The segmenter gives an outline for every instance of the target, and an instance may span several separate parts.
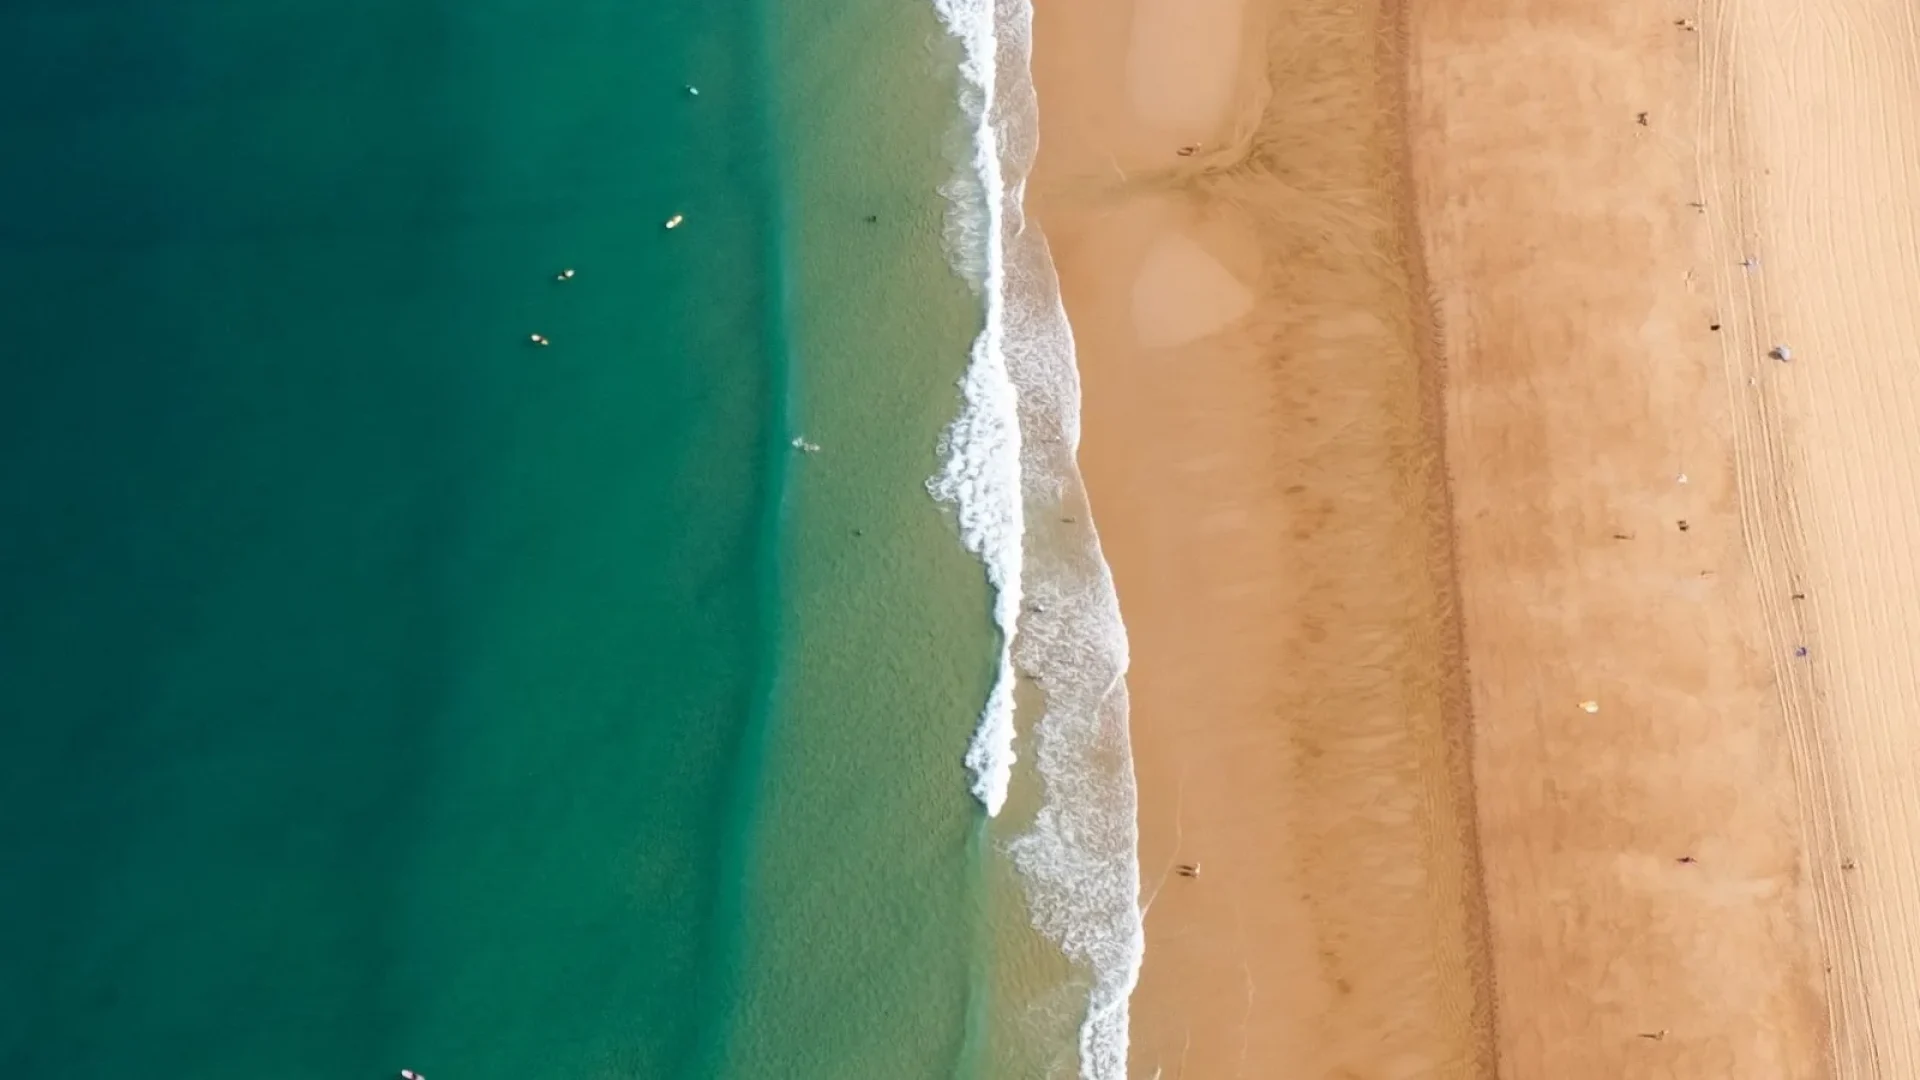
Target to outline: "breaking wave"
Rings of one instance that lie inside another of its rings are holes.
[[[941,440],[942,467],[928,489],[955,509],[963,542],[986,566],[1000,642],[996,676],[965,758],[974,794],[992,816],[1005,805],[1015,765],[1015,684],[1022,673],[1039,685],[1045,705],[1034,732],[1041,799],[1032,826],[1009,845],[1036,927],[1093,976],[1078,1052],[1083,1080],[1125,1080],[1129,997],[1138,978],[1144,938],[1140,905],[1136,792],[1127,728],[1127,644],[1111,575],[1092,527],[1075,458],[1079,437],[1080,387],[1072,339],[1045,239],[1024,227],[1024,183],[1037,147],[1037,109],[1030,75],[1031,9],[1029,0],[933,0],[939,17],[962,46],[961,104],[971,132],[972,157],[948,186],[947,246],[956,266],[982,297],[985,317],[961,383],[961,410]]]

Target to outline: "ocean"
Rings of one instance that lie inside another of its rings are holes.
[[[952,9],[879,0],[583,2],[29,1],[0,9],[0,89],[27,106],[0,113],[0,276],[10,312],[0,367],[0,709],[0,1077],[383,1078],[405,1067],[448,1078],[1119,1076],[1084,1065],[1090,994],[1112,1057],[1112,999],[1138,961],[1129,771],[1112,758],[1099,848],[1066,850],[1047,768],[1047,736],[1013,735],[1014,624],[1022,602],[1020,505],[1075,497],[1021,475],[1010,374],[968,413],[996,339],[992,252],[968,247],[967,221],[991,225],[978,169],[977,56]],[[1037,549],[1093,555],[1081,592],[1110,607],[1089,532]],[[1053,719],[1055,764],[1076,752],[1070,717]],[[1062,915],[1061,887],[1107,931]]]

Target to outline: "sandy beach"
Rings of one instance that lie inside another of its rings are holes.
[[[1139,777],[1149,953],[1135,998],[1133,1066],[1138,1076],[1482,1076],[1492,1062],[1492,1015],[1467,770],[1465,704],[1439,447],[1439,392],[1421,355],[1431,336],[1409,220],[1397,74],[1405,65],[1376,8],[1335,3],[1139,0],[1126,20],[1105,4],[1040,4],[1035,29],[1043,144],[1031,202],[1054,250],[1086,388],[1083,469],[1132,640],[1132,729]],[[1198,879],[1174,874],[1177,863],[1198,863]]]
[[[1658,4],[1627,4],[1603,13],[1568,3],[1530,19],[1488,17],[1499,5],[1458,3],[1425,7],[1413,25],[1412,138],[1419,216],[1447,348],[1447,439],[1474,716],[1476,794],[1494,958],[1502,1076],[1821,1076],[1825,1041],[1819,961],[1794,765],[1809,732],[1785,716],[1779,691],[1801,637],[1779,621],[1794,586],[1769,574],[1744,519],[1764,516],[1743,436],[1782,434],[1755,406],[1790,367],[1772,359],[1741,294],[1755,273],[1722,227],[1741,199],[1722,185],[1753,170],[1729,145],[1713,145],[1735,110],[1713,50],[1733,29],[1680,25]]]
[[[1139,1077],[1907,1077],[1920,1075],[1920,973],[1911,936],[1920,914],[1920,797],[1906,779],[1920,758],[1920,691],[1907,644],[1920,617],[1920,501],[1910,432],[1920,423],[1920,247],[1911,212],[1920,175],[1920,53],[1911,12],[1876,0],[1828,4],[1817,21],[1786,0],[1693,6],[1446,0],[1413,8],[1307,0],[1038,0],[1034,35],[1043,142],[1030,200],[1054,250],[1085,382],[1084,470],[1129,632],[1149,951],[1135,1003],[1132,1073]]]
[[[1806,846],[1805,871],[1820,937],[1833,1076],[1849,1078],[1920,1076],[1920,971],[1914,931],[1920,924],[1920,798],[1911,779],[1920,763],[1920,687],[1910,647],[1920,623],[1920,495],[1914,481],[1920,394],[1913,372],[1920,349],[1920,243],[1913,216],[1920,179],[1920,39],[1911,7],[1853,0],[1827,6],[1817,20],[1780,0],[1744,9],[1717,8],[1702,82],[1720,106],[1709,175],[1719,200],[1710,220],[1717,300],[1735,315],[1736,337],[1721,342],[1720,357],[1729,374],[1746,524],[1778,700],[1793,750]],[[1791,350],[1790,364],[1765,355],[1778,345]],[[1750,257],[1752,271],[1731,266]]]

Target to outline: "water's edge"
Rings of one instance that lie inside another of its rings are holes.
[[[1127,726],[1127,642],[1110,570],[1102,555],[1075,458],[1079,441],[1080,387],[1072,337],[1044,236],[1025,227],[1023,189],[1037,149],[1037,103],[1030,72],[1032,11],[1030,0],[933,0],[942,21],[964,47],[961,109],[973,135],[973,159],[944,190],[952,203],[946,238],[957,268],[981,294],[985,318],[961,386],[962,408],[942,442],[943,468],[928,487],[956,510],[963,544],[982,560],[995,593],[993,616],[1002,636],[1000,667],[965,759],[976,796],[991,817],[1003,809],[1013,779],[1016,675],[1024,674],[1044,688],[1044,709],[1035,729],[1041,797],[1030,828],[1011,842],[1008,850],[1021,876],[1033,924],[1093,977],[1086,1015],[1080,1029],[1080,1074],[1087,1080],[1122,1080],[1126,1074],[1129,998],[1138,978],[1145,943],[1139,881],[1137,801]]]

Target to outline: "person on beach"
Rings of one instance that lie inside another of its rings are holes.
[[[1183,863],[1176,866],[1176,872],[1184,877],[1197,879],[1200,875],[1200,864],[1196,863]]]

